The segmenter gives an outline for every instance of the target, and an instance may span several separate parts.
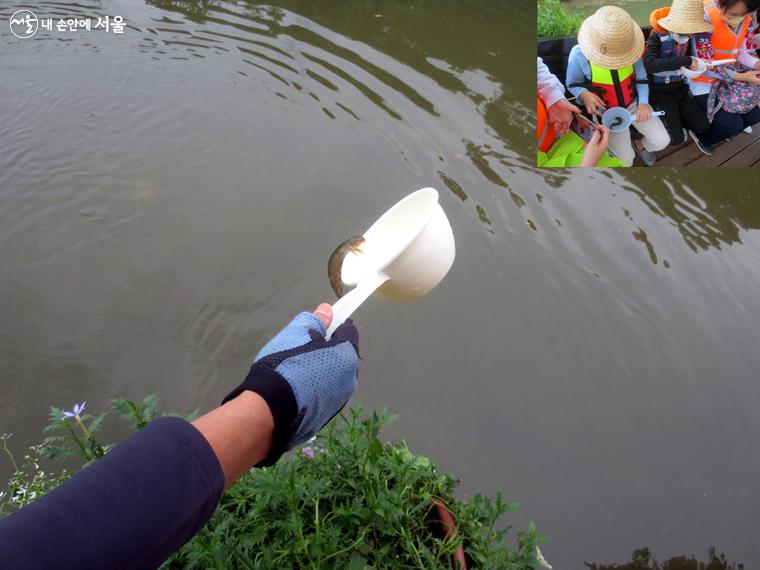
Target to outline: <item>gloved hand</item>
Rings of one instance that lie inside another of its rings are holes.
[[[245,381],[224,398],[222,405],[247,389],[257,393],[267,402],[275,422],[272,447],[268,455],[258,466],[273,465],[284,452],[310,439],[343,408],[356,388],[358,364],[358,331],[350,319],[336,329],[330,341],[325,340],[326,327],[320,319],[312,313],[302,312],[261,349]]]

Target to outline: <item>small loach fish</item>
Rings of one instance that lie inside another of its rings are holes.
[[[346,293],[342,277],[342,268],[344,259],[349,251],[355,254],[363,253],[360,246],[364,243],[365,238],[361,236],[356,236],[346,240],[337,247],[330,256],[328,263],[328,275],[330,284],[337,297],[340,298]]]
[[[623,123],[623,118],[621,117],[617,117],[611,122],[609,129],[613,129]]]

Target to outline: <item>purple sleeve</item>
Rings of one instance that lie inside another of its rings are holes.
[[[217,507],[224,485],[224,477],[215,454],[201,433],[185,420],[166,417],[155,420],[115,447],[104,457],[81,471],[64,484],[0,522],[0,568],[155,568],[192,537],[209,519]]]

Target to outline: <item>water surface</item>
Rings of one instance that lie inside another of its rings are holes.
[[[458,257],[447,279],[429,297],[408,307],[369,301],[357,315],[364,359],[356,400],[401,414],[388,437],[400,437],[464,480],[463,493],[503,491],[524,504],[512,521],[518,529],[533,519],[551,539],[543,550],[556,569],[625,561],[636,547],[648,546],[658,560],[685,553],[701,555],[711,544],[748,568],[759,566],[760,391],[758,384],[760,202],[749,171],[542,172],[533,167],[535,4],[494,1],[344,2],[128,2],[121,0],[25,4],[43,17],[122,15],[130,25],[123,35],[95,31],[41,32],[32,39],[14,39],[5,23],[16,4],[0,0],[0,70],[3,78],[0,111],[0,431],[13,431],[16,447],[37,442],[50,405],[69,406],[84,399],[95,411],[113,397],[159,393],[166,410],[208,409],[242,378],[257,348],[296,312],[331,297],[325,266],[334,246],[367,226],[400,197],[421,186],[436,186],[457,238]]]

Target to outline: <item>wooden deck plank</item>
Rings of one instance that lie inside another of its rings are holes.
[[[702,157],[705,156],[691,139],[689,141],[680,146],[677,151],[666,155],[660,161],[660,156],[658,152],[657,166],[685,166]],[[716,153],[720,153],[719,149],[716,147]]]
[[[657,158],[658,162],[688,146],[692,142],[689,137],[686,141],[678,145],[671,145],[660,151],[656,153]]]
[[[760,128],[755,128],[752,134],[740,133],[730,142],[723,142],[715,144],[715,153],[711,156],[704,155],[694,143],[690,140],[680,145],[672,146],[657,153],[657,161],[655,166],[668,167],[712,167],[723,166],[734,167],[760,165]],[[634,166],[644,166],[637,157]]]
[[[672,145],[656,153],[657,159],[655,166],[672,167],[678,167],[683,166],[704,155],[689,137],[689,140],[679,145]],[[645,166],[637,156],[633,166]]]
[[[732,141],[722,143],[720,147],[716,147],[716,152],[711,156],[703,155],[695,160],[684,165],[699,167],[716,167],[722,165],[733,157],[739,154],[756,140],[760,137],[760,129],[755,129],[752,134],[740,133],[734,137]]]
[[[756,137],[748,146],[721,164],[721,166],[728,167],[740,167],[751,166],[760,159],[760,137]]]

